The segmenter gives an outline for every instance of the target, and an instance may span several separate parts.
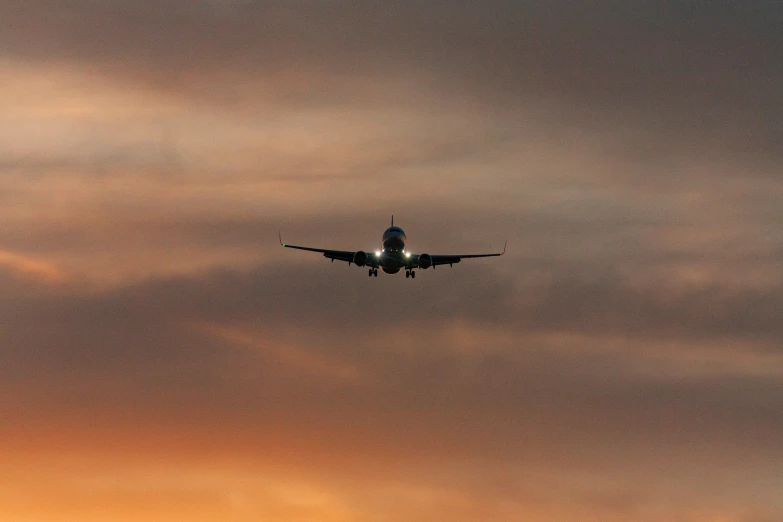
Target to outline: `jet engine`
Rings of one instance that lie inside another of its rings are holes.
[[[353,261],[353,263],[360,267],[362,267],[366,265],[368,257],[367,253],[363,251],[359,251],[354,254]]]
[[[421,254],[418,258],[418,262],[419,268],[424,269],[426,269],[432,266],[432,257],[428,254]]]

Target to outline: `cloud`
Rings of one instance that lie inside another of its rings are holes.
[[[5,431],[0,450],[11,487],[0,493],[0,514],[15,520],[185,518],[282,519],[332,516],[340,520],[484,519],[565,520],[779,520],[781,340],[780,132],[780,9],[776,3],[522,5],[517,2],[432,4],[361,2],[78,2],[38,1],[1,5],[0,104],[0,411]],[[367,278],[365,271],[278,247],[277,230],[293,243],[343,249],[373,249],[392,212],[408,233],[412,250],[434,253],[492,251],[509,239],[507,256],[420,272],[415,282],[398,277]]]
[[[744,297],[727,288],[693,293],[634,287],[615,277],[524,279],[466,264],[449,271],[422,272],[415,287],[396,277],[368,281],[364,274],[315,262],[267,264],[244,270],[222,268],[196,274],[162,277],[100,289],[68,287],[66,292],[3,296],[0,302],[4,416],[8,435],[2,450],[15,455],[80,454],[79,461],[110,458],[112,470],[127,470],[146,461],[180,474],[214,477],[207,490],[269,498],[259,512],[292,513],[294,509],[258,483],[239,485],[230,481],[239,460],[256,473],[327,489],[327,507],[372,515],[393,498],[400,506],[387,512],[406,518],[461,498],[464,513],[486,514],[486,502],[509,499],[497,516],[575,516],[570,510],[551,514],[558,499],[573,498],[577,510],[620,519],[652,502],[639,492],[657,488],[658,496],[673,498],[675,491],[690,490],[697,506],[725,487],[762,481],[778,467],[780,359],[771,359],[769,372],[743,371],[736,363],[765,344],[779,346],[780,333],[773,319],[756,312],[781,300],[774,289],[767,298],[744,289]],[[708,371],[678,373],[649,362],[668,358],[670,366],[697,365],[680,354],[699,349],[724,350],[727,364]],[[107,494],[122,500],[137,495],[88,471],[84,477],[105,484]],[[611,478],[605,486],[578,477],[598,469]],[[628,480],[637,485],[618,497],[607,493]],[[560,485],[552,491],[543,491],[533,483],[544,480]],[[694,478],[707,470],[712,478],[693,488]],[[72,490],[43,485],[48,497]],[[192,455],[218,464],[204,471]],[[153,505],[180,513],[178,501]],[[733,502],[741,504],[746,495],[737,488]],[[167,488],[156,485],[149,494],[156,497]],[[658,469],[679,469],[678,479]],[[507,489],[486,486],[505,480]],[[763,491],[757,505],[770,505]],[[61,509],[81,509],[82,500]],[[133,488],[139,478],[123,478]]]
[[[462,271],[422,273],[423,285],[399,288],[400,280],[369,281],[346,270],[345,276],[331,279],[302,265],[271,265],[248,271],[217,270],[197,276],[163,278],[96,292],[5,298],[1,308],[8,324],[1,334],[9,402],[26,396],[29,406],[81,415],[98,410],[109,419],[119,403],[147,419],[188,408],[184,422],[201,422],[219,415],[247,428],[263,420],[255,414],[243,419],[253,404],[289,425],[305,410],[319,431],[372,428],[384,418],[410,424],[411,433],[400,438],[419,437],[429,415],[439,415],[438,429],[452,432],[456,449],[483,453],[482,444],[494,441],[485,451],[510,452],[514,434],[532,414],[550,437],[569,437],[568,429],[592,426],[599,418],[606,429],[633,442],[668,435],[685,442],[702,435],[716,444],[730,444],[733,436],[751,436],[760,444],[782,428],[775,422],[774,384],[781,373],[780,359],[770,358],[770,372],[742,371],[735,363],[763,349],[774,355],[781,336],[773,311],[764,309],[782,301],[778,294],[737,296],[727,290],[677,294],[669,290],[635,292],[610,279],[591,284],[568,281],[524,287],[499,274],[461,267]],[[648,362],[669,358],[673,365],[700,365],[698,356],[689,362],[680,351],[704,354],[708,369],[712,350],[728,361],[710,371],[682,372],[639,370]],[[329,418],[333,407],[351,412],[349,417]],[[57,402],[47,399],[49,389],[59,389]],[[262,400],[271,393],[277,397],[274,406]],[[459,277],[460,285],[450,287],[447,278]],[[336,283],[341,289],[339,300],[333,297]],[[474,431],[485,425],[486,435]]]
[[[625,136],[634,129],[640,132],[629,150],[647,148],[652,156],[683,148],[688,154],[708,152],[718,146],[735,154],[778,157],[781,116],[777,100],[783,75],[777,56],[782,48],[775,25],[783,15],[776,2],[760,2],[752,6],[655,4],[627,6],[608,1],[576,6],[528,6],[502,1],[479,7],[461,4],[423,6],[407,2],[391,8],[375,2],[315,3],[280,6],[274,3],[252,2],[230,5],[201,2],[112,3],[72,2],[67,6],[41,1],[6,9],[10,29],[5,35],[6,55],[12,59],[79,66],[122,84],[146,86],[151,92],[192,99],[195,103],[231,106],[245,112],[255,107],[268,112],[271,101],[300,109],[347,104],[439,105],[472,113],[476,107],[496,105],[515,119],[534,117],[530,112],[515,110],[531,101],[549,108],[538,121],[575,121],[584,129],[618,129]]]
[[[303,372],[315,376],[323,376],[343,382],[355,383],[363,379],[360,369],[355,365],[342,363],[293,345],[291,343],[281,344],[267,341],[260,335],[237,328],[224,325],[207,323],[192,325],[195,330],[221,339],[236,345],[268,353],[284,364],[292,367],[296,371]]]
[[[67,275],[60,269],[55,264],[22,254],[6,250],[0,250],[0,266],[4,267],[22,276],[45,281],[51,283],[64,283],[67,279]]]

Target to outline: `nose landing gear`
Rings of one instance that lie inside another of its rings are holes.
[[[406,270],[406,278],[415,278],[415,271],[411,270]]]
[[[378,270],[376,269],[370,268],[368,272],[368,276],[371,277],[377,277],[378,275]]]

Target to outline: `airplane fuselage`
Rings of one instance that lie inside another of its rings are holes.
[[[397,274],[401,269],[409,266],[409,253],[407,256],[405,249],[407,238],[405,232],[399,227],[392,226],[385,231],[382,237],[382,250],[376,252],[371,262],[381,268],[386,274]]]

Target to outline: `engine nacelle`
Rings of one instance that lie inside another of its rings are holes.
[[[428,254],[421,254],[418,258],[418,264],[419,268],[424,269],[426,269],[432,266],[432,257]]]
[[[366,266],[367,262],[368,256],[366,252],[362,251],[357,251],[359,252],[356,252],[353,259],[353,263],[360,267]]]

